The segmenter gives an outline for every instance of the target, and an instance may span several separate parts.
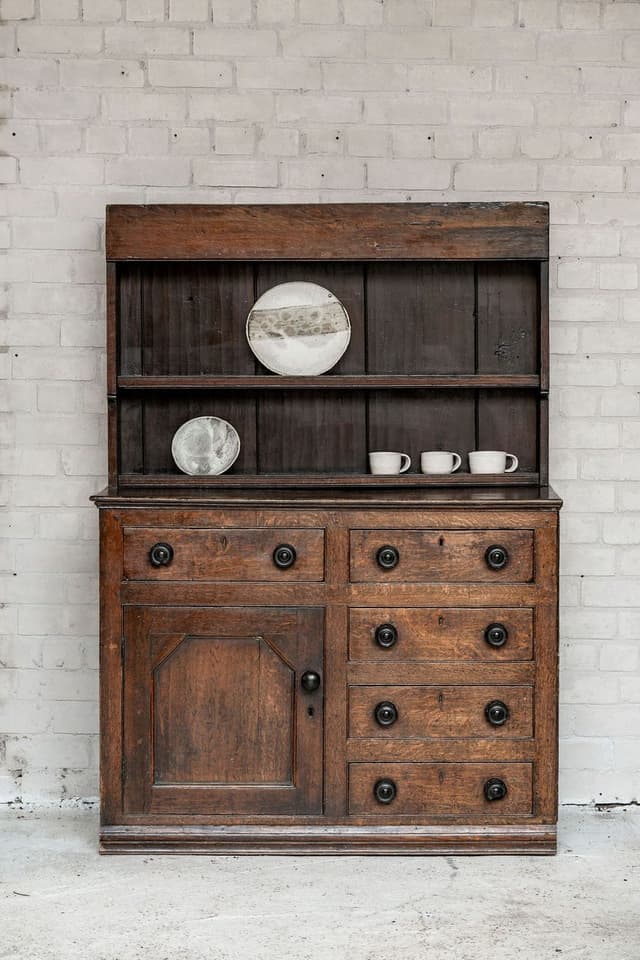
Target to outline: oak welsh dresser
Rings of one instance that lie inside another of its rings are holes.
[[[109,852],[428,854],[432,853],[553,853],[556,847],[558,498],[548,486],[548,206],[543,203],[370,204],[323,205],[113,206],[107,210],[109,486],[99,496],[101,543],[101,850]],[[276,284],[302,279],[330,289],[347,308],[353,336],[338,366],[321,376],[277,376],[259,365],[245,339],[245,318],[259,295]],[[218,415],[232,422],[241,437],[241,453],[228,474],[204,479],[181,474],[172,462],[171,439],[181,423],[200,415]],[[475,449],[506,450],[519,456],[515,474],[469,474],[466,453]],[[367,474],[370,450],[403,450],[414,458],[412,472],[389,478]],[[463,470],[445,478],[418,473],[420,450],[455,450],[463,456]]]

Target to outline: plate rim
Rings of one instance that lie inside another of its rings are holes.
[[[211,414],[191,418],[183,422],[173,434],[171,445],[171,452],[174,463],[179,470],[187,476],[202,477],[219,476],[227,472],[235,463],[239,455],[241,448],[241,441],[239,432],[231,422],[222,417]],[[174,446],[177,436],[187,425],[202,420],[215,420],[227,424],[236,436],[237,446],[234,457],[224,469],[213,473],[190,473],[182,468],[178,462],[175,455]]]

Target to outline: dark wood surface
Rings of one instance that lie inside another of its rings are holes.
[[[113,205],[107,207],[107,260],[231,260],[240,259],[281,260],[401,260],[544,259],[548,257],[548,206],[547,202],[396,204],[285,204],[252,206],[232,205]]]
[[[94,498],[101,511],[101,747],[102,845],[107,852],[330,853],[554,853],[557,794],[557,514],[562,502],[548,486],[548,205],[540,203],[110,207],[107,216],[108,296],[109,489]],[[320,283],[338,296],[351,317],[351,344],[333,371],[318,377],[277,377],[259,365],[245,339],[245,319],[256,297],[275,285],[296,280]],[[176,473],[170,439],[184,420],[205,414],[229,419],[241,433],[241,453],[229,474],[204,480]],[[515,475],[482,476],[466,473],[468,450],[485,448],[514,452],[522,461]],[[413,459],[412,471],[400,477],[371,477],[366,456],[371,449],[405,450]],[[465,457],[462,471],[449,477],[422,477],[419,453],[447,448]],[[382,698],[395,701],[400,717],[390,729],[375,723],[373,709]],[[490,698],[506,702],[511,714],[504,727],[491,727],[483,713]],[[511,559],[503,571],[490,571],[483,554],[495,542],[507,547]],[[399,793],[388,808],[373,798],[375,780],[391,776]],[[280,542],[295,546],[297,562],[285,572],[275,567],[271,554]],[[382,572],[374,555],[387,542],[400,548],[400,566]],[[175,553],[168,567],[152,567],[148,553],[156,542],[170,542]],[[394,622],[400,638],[390,650],[378,646],[374,631],[381,622]],[[490,776],[506,780],[507,798],[488,804],[482,789]],[[484,632],[493,621],[505,624],[509,640],[500,648],[489,647]],[[318,692],[304,693],[300,676],[311,669],[322,677]]]
[[[374,608],[351,608],[349,624],[349,660],[354,661],[369,661],[382,662],[388,667],[401,661],[486,661],[493,664],[508,661],[531,660],[533,653],[533,609],[496,607],[474,609],[449,607],[433,608],[378,607]],[[375,639],[376,628],[383,623],[393,623],[398,633],[398,640],[392,647],[385,649],[380,647]],[[507,629],[508,637],[503,647],[492,647],[486,642],[485,631],[491,623],[500,623]]]
[[[348,734],[350,738],[392,739],[477,738],[482,737],[494,739],[531,738],[533,734],[533,688],[526,686],[510,686],[495,684],[490,686],[440,685],[396,685],[381,683],[374,685],[350,685],[349,690],[349,719]],[[497,699],[508,707],[509,717],[502,726],[491,726],[485,715],[485,706]],[[382,702],[392,702],[397,710],[398,718],[391,726],[381,726],[375,719],[374,710]]]

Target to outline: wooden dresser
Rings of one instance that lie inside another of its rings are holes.
[[[95,497],[101,520],[101,850],[108,852],[431,854],[435,853],[553,853],[556,847],[558,498],[548,486],[548,207],[541,203],[110,207],[107,214],[108,307],[109,488]],[[245,320],[257,296],[278,283],[302,280],[323,285],[343,301],[351,321],[351,344],[335,368],[321,376],[277,376],[259,365],[245,339]],[[228,474],[202,479],[181,474],[172,462],[171,439],[181,423],[203,414],[231,421],[241,437],[241,453]],[[516,453],[521,467],[513,474],[470,475],[465,454],[478,448]],[[402,450],[414,459],[411,473],[372,477],[366,467],[370,450]],[[463,456],[463,470],[445,477],[419,473],[420,450],[455,450]]]

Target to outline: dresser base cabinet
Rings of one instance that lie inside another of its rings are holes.
[[[405,504],[402,493],[388,496],[383,510],[374,495],[304,495],[293,502],[283,492],[257,493],[240,504],[220,494],[193,502],[183,494],[146,497],[144,493],[98,495],[101,519],[101,688],[102,852],[361,854],[553,853],[556,847],[557,705],[557,526],[559,502],[550,489],[476,497],[430,493],[422,503]]]

